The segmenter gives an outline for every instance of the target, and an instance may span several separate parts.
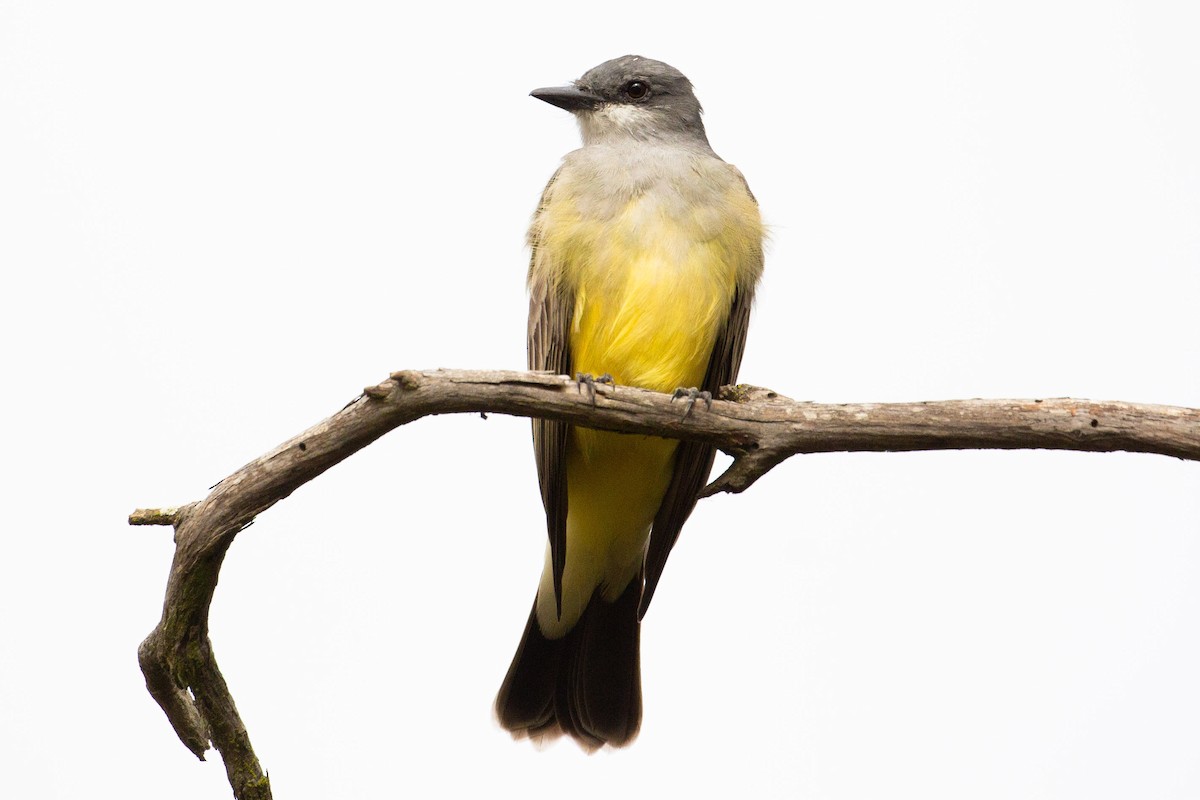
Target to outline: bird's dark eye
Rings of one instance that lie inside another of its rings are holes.
[[[632,99],[637,100],[643,99],[649,94],[650,88],[648,84],[642,81],[635,80],[629,82],[624,85],[623,90],[626,95]]]

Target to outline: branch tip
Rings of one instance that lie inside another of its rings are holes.
[[[157,509],[137,509],[128,516],[128,524],[132,526],[172,526],[177,522],[180,509],[176,507]]]

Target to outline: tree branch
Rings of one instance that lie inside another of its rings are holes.
[[[162,708],[184,745],[202,760],[210,741],[222,755],[235,797],[244,800],[271,798],[270,787],[215,660],[208,634],[209,608],[224,555],[236,534],[279,500],[392,429],[427,415],[472,412],[548,418],[599,429],[704,441],[734,456],[734,463],[702,493],[741,492],[777,464],[795,454],[841,451],[901,451],[955,449],[1043,449],[1144,452],[1200,461],[1200,410],[1168,406],[1066,399],[1024,400],[977,400],[876,404],[824,404],[792,401],[766,389],[728,386],[711,407],[640,389],[596,384],[593,393],[566,377],[534,372],[441,370],[396,372],[380,385],[369,387],[344,409],[223,479],[204,500],[178,508],[137,510],[129,518],[130,525],[173,524],[176,544],[161,621],[139,648],[139,661],[151,694]]]

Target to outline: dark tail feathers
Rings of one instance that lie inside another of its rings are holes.
[[[553,738],[565,732],[590,751],[605,745],[624,746],[636,737],[641,720],[640,654],[640,626],[637,618],[642,582],[640,574],[614,603],[606,603],[596,593],[574,628],[561,639],[551,640],[542,635],[536,619],[536,600],[521,642],[498,695],[495,707],[500,723],[516,737]]]

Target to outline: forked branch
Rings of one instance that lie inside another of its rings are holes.
[[[690,414],[668,395],[628,387],[597,384],[589,389],[564,376],[530,372],[445,370],[396,372],[333,415],[222,480],[205,499],[180,508],[137,510],[130,517],[130,524],[175,526],[176,546],[160,623],[139,648],[139,659],[148,687],[185,745],[202,760],[210,742],[222,755],[235,796],[243,800],[270,798],[270,787],[215,660],[208,634],[209,608],[224,555],[236,534],[279,500],[392,429],[427,415],[472,412],[548,418],[599,429],[705,441],[734,456],[734,463],[703,492],[740,492],[792,454],[840,451],[900,451],[958,449],[1042,449],[1144,452],[1200,461],[1200,410],[1168,406],[1066,399],[952,401],[874,404],[824,404],[794,401],[756,387],[728,387],[708,409],[701,400]]]

